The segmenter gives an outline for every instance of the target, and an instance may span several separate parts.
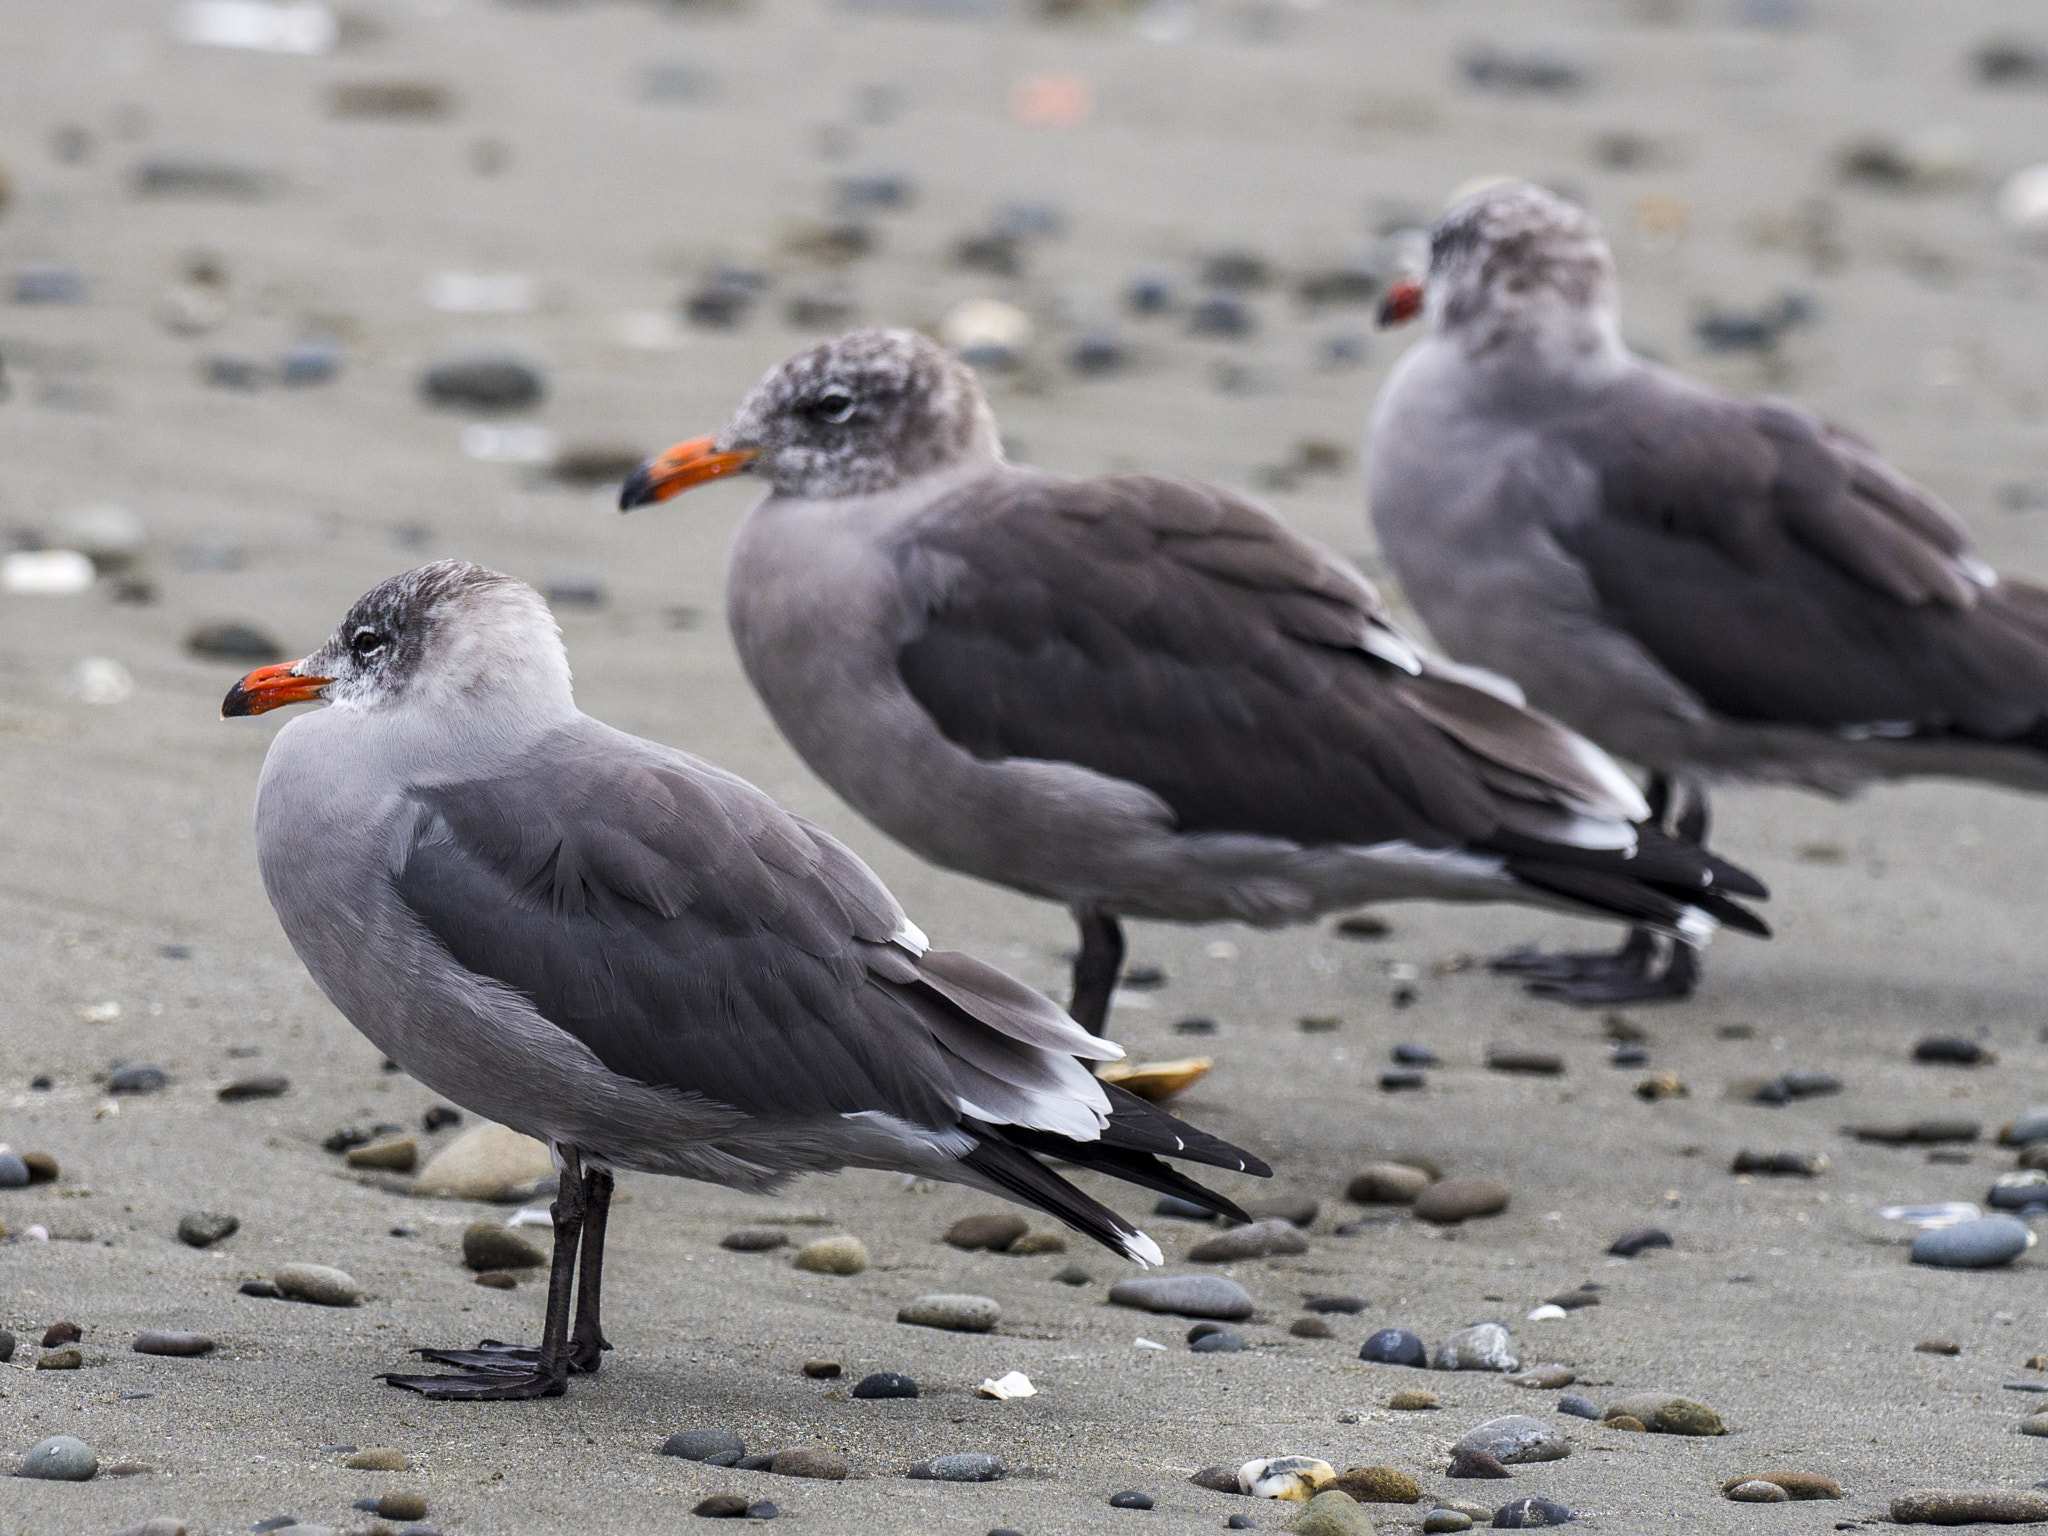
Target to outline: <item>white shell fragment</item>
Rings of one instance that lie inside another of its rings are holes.
[[[92,587],[96,568],[87,556],[75,550],[51,549],[9,553],[0,564],[0,590],[17,595],[53,596],[79,593]]]
[[[1952,1201],[1928,1204],[1881,1207],[1876,1214],[1883,1220],[1902,1222],[1925,1229],[1936,1229],[1980,1218],[1984,1212],[1973,1202]]]
[[[1133,1342],[1136,1348],[1162,1351],[1166,1350],[1167,1346],[1143,1337],[1136,1337]]]
[[[1564,1308],[1551,1303],[1546,1303],[1534,1309],[1525,1316],[1527,1321],[1545,1321],[1565,1318],[1569,1315]]]
[[[1037,1389],[1022,1371],[1012,1371],[999,1378],[985,1379],[976,1390],[981,1396],[998,1400],[1018,1399],[1037,1395]]]
[[[339,28],[335,14],[328,6],[304,0],[299,3],[275,4],[265,0],[190,0],[178,13],[177,30],[181,39],[190,44],[284,54],[315,55],[329,51],[337,40]]]

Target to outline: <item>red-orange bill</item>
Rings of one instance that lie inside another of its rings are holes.
[[[1391,286],[1386,293],[1378,313],[1379,323],[1385,327],[1397,326],[1415,318],[1422,311],[1424,303],[1424,288],[1420,283],[1410,279],[1401,279]]]
[[[295,674],[292,669],[301,663],[287,663],[262,667],[248,673],[230,689],[221,707],[223,719],[257,715],[282,706],[316,700],[331,678]]]
[[[643,463],[627,480],[621,489],[620,508],[623,512],[665,500],[693,486],[735,474],[759,455],[755,449],[716,451],[714,437],[706,436],[677,444]]]

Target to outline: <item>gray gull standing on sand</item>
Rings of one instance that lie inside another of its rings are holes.
[[[293,947],[328,997],[379,1048],[437,1094],[551,1145],[561,1170],[545,1334],[537,1351],[486,1341],[475,1350],[420,1350],[457,1373],[385,1378],[434,1398],[501,1399],[560,1395],[570,1371],[596,1371],[605,1347],[598,1316],[603,1237],[614,1169],[636,1169],[768,1192],[797,1174],[867,1166],[962,1183],[1037,1207],[1141,1264],[1161,1262],[1155,1243],[1040,1161],[1049,1156],[1245,1219],[1237,1207],[1160,1161],[1167,1156],[1265,1176],[1262,1162],[1093,1077],[1078,1060],[1121,1056],[1017,980],[964,954],[935,950],[857,856],[741,779],[686,754],[608,728],[577,710],[561,639],[544,602],[526,584],[473,565],[448,560],[390,579],[360,599],[325,645],[303,661],[254,670],[224,700],[226,717],[318,700],[327,707],[288,723],[269,747],[257,793],[256,832],[263,882]]]
[[[1839,796],[1873,780],[1935,774],[2048,791],[2048,592],[1988,570],[1959,519],[1860,437],[1791,402],[1728,395],[1633,356],[1620,341],[1615,267],[1593,218],[1535,186],[1508,182],[1465,197],[1436,226],[1427,281],[1391,292],[1385,319],[1427,315],[1428,333],[1393,369],[1373,414],[1366,460],[1371,519],[1407,596],[1451,656],[1513,677],[1532,702],[1651,772],[1651,801],[1661,811],[1676,798],[1681,836],[1705,832],[1704,780],[1735,779],[1796,784]],[[1639,931],[1616,956],[1517,956],[1506,962],[1598,1002],[1657,989],[1650,935]]]
[[[1767,931],[1729,896],[1764,894],[1749,876],[1644,824],[1649,810],[1628,776],[1593,744],[1521,706],[1512,684],[1428,657],[1391,625],[1365,579],[1249,498],[1221,487],[1139,474],[1074,480],[1005,462],[992,412],[970,369],[912,331],[864,329],[798,354],[770,372],[718,436],[684,443],[642,466],[621,494],[628,509],[738,471],[769,482],[739,531],[727,575],[728,616],[745,670],[779,726],[810,766],[873,823],[935,863],[1069,906],[1082,934],[1070,1013],[1099,1035],[1123,957],[1120,918],[1278,925],[1396,897],[1516,902],[1652,926],[1686,949],[1721,924]]]

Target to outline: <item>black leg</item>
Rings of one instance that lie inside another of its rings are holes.
[[[1073,967],[1073,994],[1068,1012],[1090,1035],[1103,1036],[1113,992],[1124,962],[1125,940],[1117,917],[1094,907],[1078,907],[1073,910],[1083,944]]]
[[[1684,797],[1675,819],[1674,834],[1678,840],[1696,846],[1703,846],[1709,833],[1710,813],[1708,796],[1703,783],[1687,780],[1684,784]]]
[[[584,1177],[585,1213],[582,1233],[574,1328],[569,1347],[569,1370],[579,1373],[595,1373],[601,1365],[602,1353],[612,1347],[603,1335],[600,1318],[603,1253],[608,1212],[614,1185],[613,1175],[607,1170],[593,1167]]]
[[[1634,976],[1585,977],[1562,981],[1533,980],[1529,990],[1543,996],[1583,1006],[1592,1007],[1679,1000],[1690,996],[1697,986],[1699,975],[1698,953],[1694,946],[1681,940],[1669,940],[1670,956],[1660,971],[1647,965]]]
[[[1673,783],[1671,777],[1661,771],[1654,770],[1650,773],[1644,792],[1649,809],[1649,822],[1663,829],[1670,810],[1673,791]]]
[[[578,1156],[567,1151],[557,1194],[553,1203],[554,1247],[543,1339],[538,1352],[486,1339],[475,1351],[424,1349],[414,1351],[427,1359],[460,1367],[457,1372],[431,1375],[383,1374],[386,1383],[441,1400],[520,1400],[564,1394],[569,1366],[569,1325],[579,1246],[585,1218],[586,1187]]]

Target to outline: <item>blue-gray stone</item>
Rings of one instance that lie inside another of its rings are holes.
[[[10,1151],[0,1151],[0,1188],[14,1188],[26,1186],[30,1181],[30,1173],[26,1164],[19,1155]]]
[[[85,1481],[95,1477],[99,1467],[97,1456],[91,1447],[75,1437],[61,1434],[46,1438],[31,1448],[22,1459],[18,1473],[20,1477],[50,1480]]]
[[[2008,1262],[2029,1247],[2032,1235],[2025,1223],[2011,1216],[1991,1216],[1925,1231],[1914,1240],[1911,1250],[1911,1262],[1942,1268],[1977,1269],[1994,1267]]]
[[[1418,1335],[1402,1328],[1386,1328],[1376,1332],[1365,1341],[1359,1355],[1360,1360],[1421,1368],[1428,1368],[1428,1350],[1426,1344]]]
[[[898,1372],[876,1372],[864,1377],[852,1391],[851,1396],[856,1399],[914,1398],[919,1396],[918,1386],[912,1378]]]
[[[168,1084],[169,1076],[163,1069],[148,1065],[122,1066],[109,1073],[104,1084],[111,1093],[147,1093],[159,1090]]]
[[[2026,1146],[2038,1141],[2048,1140],[2048,1105],[2029,1109],[2016,1118],[2005,1139],[2013,1146]]]
[[[1559,1399],[1556,1411],[1572,1416],[1594,1421],[1599,1421],[1602,1417],[1602,1408],[1588,1398],[1577,1394],[1566,1394]]]
[[[744,1443],[734,1431],[722,1428],[701,1428],[672,1435],[665,1440],[661,1448],[661,1454],[699,1462],[730,1466],[746,1454]]]
[[[940,1456],[928,1462],[918,1463],[910,1469],[908,1474],[911,1478],[961,1482],[984,1482],[998,1480],[1006,1476],[1007,1468],[1002,1458],[986,1453],[954,1453]]]
[[[1189,1347],[1192,1352],[1205,1353],[1218,1353],[1241,1352],[1246,1348],[1246,1342],[1240,1334],[1224,1329],[1217,1329],[1192,1341]]]
[[[1235,1281],[1216,1275],[1182,1275],[1135,1278],[1122,1281],[1112,1286],[1107,1297],[1112,1304],[1160,1313],[1235,1321],[1250,1317],[1256,1306],[1249,1292]]]
[[[1510,1414],[1487,1421],[1468,1432],[1458,1440],[1454,1449],[1484,1452],[1505,1465],[1558,1460],[1570,1455],[1570,1446],[1563,1434],[1548,1423],[1527,1415]]]
[[[1510,1529],[1550,1527],[1575,1522],[1576,1513],[1567,1507],[1549,1500],[1535,1497],[1527,1497],[1509,1502],[1497,1510],[1491,1523],[1492,1528]]]
[[[1140,1510],[1151,1510],[1154,1506],[1154,1500],[1147,1494],[1134,1490],[1125,1490],[1112,1495],[1108,1501],[1111,1507]]]
[[[1996,1210],[2025,1211],[2048,1206],[2048,1170],[2026,1169],[1998,1176],[1987,1194],[1986,1203]]]

